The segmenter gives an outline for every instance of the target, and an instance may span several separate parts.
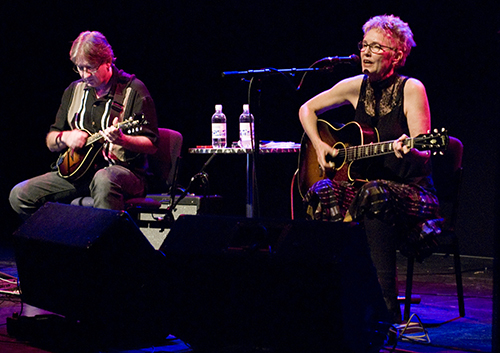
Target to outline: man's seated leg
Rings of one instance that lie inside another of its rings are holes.
[[[45,202],[54,202],[69,203],[78,193],[77,188],[70,182],[58,176],[56,172],[48,172],[48,173],[26,180],[16,185],[10,192],[9,199],[11,206],[20,216],[24,221],[28,218],[42,206]]]
[[[143,196],[145,190],[144,179],[140,177],[130,170],[122,166],[114,165],[98,170],[95,174],[90,186],[90,191],[91,195],[94,200],[94,207],[98,208],[118,210],[124,210],[125,199]]]

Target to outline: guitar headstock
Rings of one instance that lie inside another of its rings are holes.
[[[134,117],[130,117],[130,118],[121,122],[117,125],[117,128],[122,130],[125,133],[131,135],[137,133],[142,130],[142,126],[148,124],[147,120],[145,119],[143,114],[135,114]]]
[[[447,149],[449,141],[449,137],[446,129],[442,128],[441,130],[435,129],[431,132],[427,134],[422,134],[418,136],[414,139],[414,147],[420,150],[427,150],[431,151],[434,155],[439,153],[442,154]]]

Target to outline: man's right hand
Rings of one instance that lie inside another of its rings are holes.
[[[75,130],[68,131],[64,131],[61,137],[61,140],[68,148],[73,149],[78,149],[84,147],[86,143],[87,139],[89,135],[84,131],[77,129],[73,129]]]
[[[78,149],[84,147],[86,143],[88,136],[87,132],[80,130],[77,129],[69,131],[52,131],[47,134],[46,141],[47,146],[51,152],[59,152],[67,148]]]

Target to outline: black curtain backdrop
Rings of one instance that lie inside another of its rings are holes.
[[[145,81],[156,103],[160,126],[179,130],[184,137],[183,159],[179,182],[185,187],[209,156],[188,155],[187,148],[210,144],[210,120],[215,104],[222,104],[228,119],[229,142],[238,140],[238,117],[248,98],[248,77],[221,77],[223,71],[269,68],[283,69],[308,67],[317,60],[327,56],[346,56],[357,52],[356,44],[362,37],[361,26],[372,16],[386,13],[397,15],[410,24],[417,43],[401,73],[420,79],[427,87],[434,127],[446,127],[450,134],[461,139],[465,146],[461,212],[458,227],[463,254],[493,256],[498,153],[494,144],[498,122],[498,72],[500,16],[494,1],[479,3],[467,0],[459,2],[422,0],[417,2],[381,1],[373,2],[349,1],[191,1],[125,1],[117,2],[5,2],[0,5],[2,38],[2,118],[1,141],[4,160],[0,172],[0,204],[4,225],[1,229],[6,239],[20,224],[8,203],[8,193],[15,183],[47,171],[57,156],[46,150],[44,138],[57,110],[63,90],[77,77],[68,58],[71,43],[82,30],[99,30],[106,36],[115,50],[117,66]],[[340,65],[330,72],[306,74],[301,90],[296,89],[302,76],[262,75],[255,80],[250,103],[257,120],[260,139],[299,142],[303,133],[296,113],[303,102],[342,79],[360,73],[359,67]],[[297,155],[273,155],[260,158],[258,166],[259,213],[266,217],[290,217],[290,184],[297,165]],[[228,214],[245,215],[245,158],[241,156],[217,156],[207,168],[210,182],[210,193],[223,196]],[[352,108],[345,108],[325,115],[329,119],[347,122],[352,119]]]

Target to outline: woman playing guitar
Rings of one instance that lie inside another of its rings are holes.
[[[396,274],[396,247],[402,236],[402,227],[411,225],[410,231],[429,219],[438,218],[438,203],[431,179],[430,153],[412,148],[404,140],[427,133],[431,126],[429,105],[424,85],[416,79],[401,76],[395,71],[404,65],[406,59],[415,43],[409,26],[399,18],[391,15],[372,17],[363,27],[364,36],[359,45],[362,74],[341,81],[328,90],[319,94],[308,101],[300,108],[299,117],[317,159],[315,170],[322,175],[315,184],[311,186],[304,197],[311,219],[328,221],[362,221],[366,230],[369,247],[386,303],[394,323],[401,323],[401,312],[397,301]],[[358,144],[390,140],[391,153],[370,159],[370,163],[362,168],[362,182],[356,182],[351,178],[340,179],[324,177],[335,174],[336,167],[335,158],[345,145],[324,132],[318,121],[318,115],[323,112],[350,103],[355,109],[354,124],[361,133],[357,138]]]

